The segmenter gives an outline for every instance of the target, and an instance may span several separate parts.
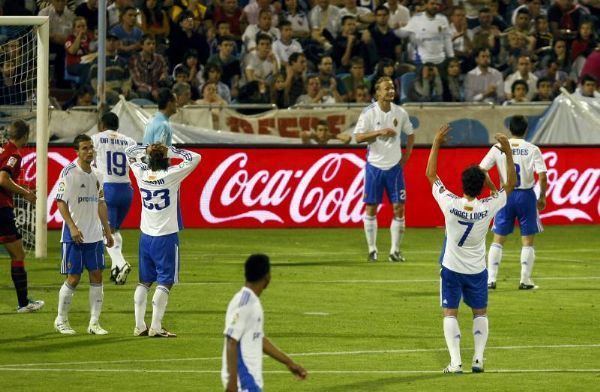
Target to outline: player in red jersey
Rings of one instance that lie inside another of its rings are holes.
[[[0,223],[0,244],[4,245],[11,258],[11,276],[15,287],[18,300],[17,312],[24,313],[37,311],[43,307],[44,302],[40,300],[29,300],[28,295],[27,274],[25,270],[24,262],[25,254],[21,237],[16,227],[13,200],[13,194],[19,194],[27,201],[35,203],[36,198],[35,193],[28,189],[19,185],[15,181],[20,173],[21,157],[19,149],[27,143],[29,136],[29,125],[22,120],[16,120],[8,126],[8,137],[9,141],[0,148]]]

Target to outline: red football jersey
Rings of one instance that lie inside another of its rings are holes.
[[[21,167],[21,160],[22,158],[18,151],[17,146],[13,143],[9,141],[0,148],[0,171],[4,171],[8,172],[12,179],[16,181],[19,175]],[[13,193],[2,187],[0,187],[0,207],[13,207]]]

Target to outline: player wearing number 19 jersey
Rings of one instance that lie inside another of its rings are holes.
[[[181,183],[198,165],[201,157],[197,153],[172,147],[167,148],[164,144],[153,144],[149,146],[132,146],[125,150],[129,158],[138,159],[148,153],[147,163],[131,163],[131,169],[136,178],[142,199],[141,228],[142,233],[139,244],[139,281],[134,296],[136,326],[134,330],[134,336],[175,337],[162,327],[162,318],[166,309],[170,288],[178,281],[179,265],[179,246],[178,231],[183,228],[179,211],[179,191]],[[153,282],[158,282],[152,302],[153,306],[152,322],[149,331],[144,321],[148,291]],[[184,160],[177,165],[169,166],[169,158],[178,158]]]
[[[522,246],[520,259],[521,263],[521,273],[519,289],[524,290],[537,288],[531,279],[535,259],[534,244],[534,235],[542,231],[542,227],[537,210],[544,210],[546,202],[545,198],[547,182],[546,167],[540,149],[536,146],[524,140],[527,130],[527,119],[523,116],[517,115],[512,117],[509,126],[512,136],[509,140],[511,146],[512,156],[517,176],[517,184],[515,190],[508,199],[507,204],[495,217],[493,226],[494,238],[488,254],[488,287],[495,290],[498,270],[502,257],[503,245],[506,240],[506,236],[513,232],[515,219],[519,221]],[[493,166],[497,166],[501,180],[506,180],[506,157],[495,144],[480,163],[480,167],[486,171],[490,170]],[[540,192],[538,200],[533,189],[535,184],[534,172],[539,178]]]
[[[108,209],[109,220],[115,246],[107,249],[112,261],[111,272],[111,279],[117,284],[125,284],[128,275],[131,270],[131,266],[124,258],[122,251],[122,237],[119,231],[120,227],[130,208],[133,195],[129,174],[129,169],[125,152],[126,148],[137,145],[135,140],[118,132],[119,120],[116,114],[109,112],[103,115],[98,125],[99,132],[91,137],[96,151],[95,162],[96,169],[101,173],[105,198]]]
[[[483,355],[488,336],[487,302],[488,291],[487,284],[487,273],[485,261],[485,237],[491,220],[506,203],[507,194],[510,194],[516,181],[514,166],[510,167],[507,181],[502,189],[491,197],[480,199],[476,198],[481,194],[486,177],[485,173],[479,166],[470,166],[462,172],[463,197],[458,196],[446,189],[437,175],[437,158],[441,144],[445,140],[450,129],[446,124],[437,132],[430,154],[426,174],[432,186],[432,193],[444,215],[446,231],[446,237],[441,258],[441,304],[444,314],[444,333],[452,362],[444,369],[444,373],[462,373],[462,364],[460,350],[460,332],[457,317],[461,296],[474,314],[473,324],[474,354],[472,366],[473,372],[483,372]],[[497,138],[502,146],[503,151],[511,153],[507,137],[498,133]]]

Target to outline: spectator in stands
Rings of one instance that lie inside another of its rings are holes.
[[[303,144],[311,144],[326,145],[331,140],[338,140],[345,144],[349,144],[352,139],[351,135],[337,133],[339,134],[334,135],[329,132],[329,128],[328,124],[326,120],[319,120],[314,130],[304,131],[300,131],[300,137]]]
[[[96,50],[96,43],[94,40],[94,34],[88,30],[86,18],[78,16],[74,18],[72,34],[68,36],[65,42],[65,49],[67,53],[66,62],[68,73],[80,77],[79,84],[83,85],[87,84],[91,63],[97,55]]]
[[[507,34],[507,46],[503,46],[496,62],[496,66],[499,71],[501,71],[506,75],[516,71],[519,57],[529,54],[527,47],[527,37],[521,33],[515,30],[514,30]]]
[[[54,80],[58,86],[62,86],[64,77],[66,52],[64,47],[67,37],[71,34],[73,21],[75,17],[74,13],[66,7],[66,0],[51,0],[50,5],[40,10],[39,16],[49,16],[49,39],[50,37],[49,49],[50,55],[54,57]]]
[[[242,12],[238,5],[238,0],[222,0],[220,6],[215,7],[213,15],[213,21],[216,25],[220,22],[225,22],[229,24],[231,35],[237,40],[241,40],[242,34],[246,27],[247,26],[240,23]]]
[[[284,65],[288,64],[288,60],[291,54],[296,53],[303,53],[302,46],[297,40],[292,38],[293,36],[293,32],[291,22],[284,20],[279,24],[280,35],[280,39],[276,40],[273,44],[273,51],[277,57],[281,60],[282,64]]]
[[[246,23],[249,25],[258,24],[260,17],[260,12],[263,10],[267,10],[271,11],[272,26],[278,26],[279,22],[278,14],[281,10],[281,3],[277,2],[272,4],[272,0],[255,0],[244,7],[241,18],[242,23]]]
[[[219,44],[222,38],[226,36],[232,36],[230,29],[230,24],[225,21],[216,22],[216,28],[210,30],[207,36],[208,43],[210,52],[210,57],[218,53],[219,49]],[[240,52],[241,42],[236,41],[234,46],[234,50],[232,53],[233,56],[239,57]]]
[[[500,43],[501,31],[499,27],[493,23],[493,16],[489,7],[483,7],[479,12],[479,26],[475,27],[472,31],[474,47],[476,49],[483,47],[490,49],[492,55],[496,56],[500,51],[501,44]]]
[[[93,102],[95,92],[90,86],[86,85],[87,86],[82,86],[77,89],[74,96],[67,101],[63,106],[63,110],[67,110],[73,107],[86,106],[91,106]]]
[[[426,0],[425,5],[425,12],[412,16],[407,26],[395,31],[402,36],[410,36],[416,46],[415,61],[417,64],[424,63],[432,63],[438,65],[444,62],[445,58],[454,57],[454,52],[449,24],[447,18],[442,14],[438,14],[439,6],[439,0]]]
[[[196,102],[201,104],[222,105],[220,106],[226,105],[226,101],[217,93],[217,85],[212,82],[207,82],[202,86],[201,95],[201,99]]]
[[[577,95],[582,97],[598,99],[600,98],[600,92],[597,91],[597,80],[591,75],[585,75],[581,78],[581,82],[575,93]]]
[[[581,75],[588,74],[594,76],[596,80],[600,80],[600,43],[598,43],[594,51],[590,53],[590,54],[587,58],[585,63],[581,71]]]
[[[366,85],[371,91],[371,82],[365,76],[365,71],[364,62],[363,58],[359,57],[353,57],[351,60],[350,73],[342,76],[341,81],[342,93],[345,97],[348,102],[355,102],[355,98],[354,94],[355,86],[360,85]]]
[[[318,71],[317,75],[319,76],[322,87],[327,90],[327,92],[335,98],[336,102],[343,102],[344,99],[340,93],[337,82],[335,74],[333,70],[333,60],[331,56],[325,54],[321,59],[318,65]]]
[[[22,83],[19,83],[17,79],[19,76],[16,71],[17,67],[16,60],[7,58],[2,63],[2,68],[0,74],[0,105],[24,105],[28,98],[26,88]]]
[[[334,5],[330,5],[330,0],[316,0],[314,5],[311,9],[308,16],[310,26],[313,31],[317,30],[318,34],[326,38],[329,42],[333,42],[334,39],[338,34],[340,30],[341,16],[340,9]]]
[[[552,51],[553,37],[549,27],[548,21],[546,16],[539,16],[535,18],[535,25],[534,29],[533,38],[535,39],[534,50],[532,54],[540,58],[551,53]],[[533,0],[538,1],[540,0]]]
[[[245,64],[244,74],[246,83],[248,82],[258,80],[267,85],[272,81],[273,77],[279,74],[279,70],[280,64],[279,60],[272,51],[272,38],[268,35],[260,33],[257,37],[257,45],[256,50],[247,54],[244,60]]]
[[[355,103],[360,104],[367,104],[367,105],[372,103],[372,97],[370,93],[369,88],[365,85],[357,85],[354,91]]]
[[[546,18],[546,10],[541,7],[542,4],[542,0],[526,0],[525,4],[522,4],[516,8],[514,10],[511,17],[511,24],[516,25],[518,17],[518,12],[522,9],[526,9],[529,13],[531,21],[541,16]]]
[[[154,35],[157,42],[157,47],[160,54],[165,52],[170,31],[170,26],[169,17],[158,2],[158,0],[144,0],[142,7],[140,8],[141,20],[141,28],[144,33]]]
[[[567,51],[567,41],[559,38],[554,41],[553,49],[551,55],[547,56],[546,61],[549,58],[551,58],[557,63],[558,69],[567,73],[567,75],[570,71],[571,64],[570,57]]]
[[[357,6],[357,0],[343,0],[342,2],[344,6],[340,10],[340,19],[347,15],[354,16],[357,22],[357,30],[361,31],[365,29],[372,23],[375,21],[375,17],[369,8]]]
[[[531,17],[530,13],[527,8],[520,8],[517,12],[515,21],[513,26],[508,28],[504,32],[505,34],[509,33],[513,31],[517,31],[525,36],[528,36],[531,26],[530,27]]]
[[[328,95],[326,90],[322,88],[319,77],[317,75],[313,75],[308,78],[307,83],[306,94],[299,96],[295,103],[300,105],[301,104],[331,104],[336,102],[332,95]]]
[[[503,86],[503,81],[502,74],[494,68],[490,67],[491,59],[491,55],[489,49],[485,48],[480,48],[475,51],[475,55],[477,66],[467,74],[465,82],[465,100],[468,102],[491,102],[500,103],[504,101],[505,96]]]
[[[206,30],[213,24],[209,19],[205,18],[208,8],[199,0],[180,0],[170,8],[170,17],[173,23],[180,23],[183,14],[186,14],[186,17],[192,19],[193,30],[197,31],[203,26]]]
[[[119,95],[123,95],[128,100],[138,97],[132,91],[132,82],[127,61],[116,52],[119,46],[119,38],[115,35],[108,33],[106,40],[105,50],[106,60],[105,83],[105,91],[106,101],[110,106],[118,103]],[[97,91],[97,79],[98,67],[96,58],[90,69],[88,78],[91,82],[92,87]]]
[[[232,54],[234,49],[235,43],[233,36],[225,36],[220,39],[219,47],[219,52],[209,58],[207,64],[218,64],[222,70],[221,82],[228,84],[231,92],[232,98],[236,98],[238,96],[240,77],[241,79],[241,70],[240,61]]]
[[[465,70],[472,69],[474,63],[472,60],[473,47],[472,36],[472,32],[468,29],[465,9],[461,6],[453,7],[450,19],[450,33],[452,37],[452,41],[455,57],[461,61],[461,69]]]
[[[269,88],[264,82],[258,80],[254,80],[243,85],[240,89],[238,100],[239,103],[258,104],[267,104],[271,102],[271,94]],[[265,111],[265,109],[238,109],[237,111],[245,115],[260,113]]]
[[[86,0],[80,4],[76,7],[74,12],[76,16],[80,16],[85,18],[87,23],[88,29],[93,32],[97,29],[98,25],[98,13],[97,0]]]
[[[564,87],[569,90],[573,90],[572,82],[566,72],[560,70],[557,61],[553,58],[549,58],[543,62],[547,65],[543,69],[537,72],[536,75],[539,79],[543,77],[546,77],[552,81],[553,85],[553,93],[555,96],[559,94],[560,87]]]
[[[388,0],[384,5],[389,9],[390,15],[388,20],[388,24],[390,28],[395,30],[403,27],[407,25],[410,19],[410,12],[408,8],[401,4],[399,0]]]
[[[303,11],[298,9],[298,0],[285,0],[284,7],[283,18],[291,23],[292,33],[292,37],[296,39],[305,39],[309,37],[310,33],[310,29],[307,16]]]
[[[210,63],[205,67],[204,76],[205,83],[212,83],[216,86],[217,90],[217,94],[227,103],[231,103],[232,99],[230,90],[226,83],[221,82],[222,71],[219,65],[214,63]],[[202,90],[204,86],[200,86],[200,90]]]
[[[289,99],[286,93],[286,77],[282,74],[278,74],[274,79],[271,85],[271,103],[275,104],[279,108],[286,108],[290,106]]]
[[[194,49],[188,49],[183,56],[183,62],[176,65],[173,69],[173,78],[177,79],[176,75],[179,69],[183,69],[186,71],[183,82],[184,81],[189,84],[192,91],[192,100],[195,100],[199,98],[199,86],[204,82],[203,74],[205,69],[200,62],[198,52]]]
[[[128,6],[122,10],[120,23],[113,27],[110,31],[110,33],[118,37],[120,41],[119,53],[124,59],[128,60],[141,49],[141,44],[140,44],[143,33],[141,29],[136,25],[136,18],[137,12],[135,8]]]
[[[378,59],[377,49],[368,30],[364,30],[360,35],[356,31],[357,25],[355,17],[347,15],[342,18],[342,28],[341,32],[334,41],[333,50],[332,54],[338,70],[348,70],[351,65],[351,59],[354,57],[360,57],[364,59],[365,73],[371,73]]]
[[[389,18],[389,9],[381,4],[375,11],[375,22],[370,26],[369,31],[376,49],[379,58],[400,59],[400,54],[402,53],[401,42],[400,38],[397,36],[389,26],[388,22]]]
[[[530,57],[527,55],[522,55],[518,57],[517,67],[517,71],[507,77],[504,84],[504,89],[507,99],[511,99],[512,95],[513,83],[517,80],[521,80],[525,81],[528,85],[528,99],[532,99],[536,92],[537,80],[538,79],[531,71],[532,66]]]
[[[512,83],[511,88],[511,99],[504,102],[504,105],[509,105],[527,102],[529,101],[528,96],[529,87],[527,82],[523,80],[517,80]]]
[[[134,90],[140,98],[152,100],[156,102],[158,99],[159,88],[164,87],[168,80],[168,68],[164,57],[156,52],[156,42],[152,35],[144,35],[141,40],[142,50],[130,59],[129,66],[132,77]]]
[[[110,29],[114,27],[120,23],[123,15],[128,7],[133,7],[133,0],[114,0],[114,2],[107,7],[107,20],[108,28]]]
[[[586,11],[572,0],[556,0],[550,7],[548,11],[548,20],[549,20],[552,33],[556,39],[572,39],[578,30],[581,20]]]
[[[271,37],[272,41],[278,40],[280,37],[280,30],[272,25],[272,14],[271,10],[267,8],[268,9],[261,9],[257,24],[251,24],[247,27],[242,36],[242,40],[246,53],[255,50],[257,43],[256,38],[259,33],[267,35]]]
[[[437,68],[433,63],[426,63],[418,69],[417,76],[413,82],[409,87],[408,93],[409,101],[414,102],[437,102],[442,101],[443,95],[443,90],[442,81]]]
[[[299,96],[303,94],[305,90],[305,74],[307,67],[306,57],[301,53],[293,53],[289,59],[289,63],[286,67],[285,92],[285,97],[287,97],[287,105],[285,107],[295,104]]]
[[[532,97],[532,102],[539,102],[552,101],[555,96],[553,90],[552,80],[547,77],[542,77],[537,80],[536,88],[537,90],[536,94]]]
[[[191,88],[189,84],[185,82],[176,82],[171,89],[172,93],[175,95],[177,108],[181,108],[189,104],[193,103],[192,96]]]
[[[464,101],[464,93],[463,82],[461,72],[461,66],[459,60],[455,58],[451,58],[447,60],[445,69],[442,80],[443,86],[443,101],[448,102],[460,102]]]
[[[194,21],[194,14],[190,11],[186,10],[179,13],[179,17],[177,27],[173,26],[169,40],[169,47],[166,51],[170,64],[177,64],[182,62],[184,53],[190,49],[195,49],[198,53],[198,58],[204,61],[209,57],[209,47],[205,35],[195,30]]]
[[[571,49],[570,53],[572,62],[573,61],[582,54],[591,52],[595,48],[596,44],[596,39],[595,35],[593,31],[593,22],[590,20],[585,20],[581,22],[579,27],[577,36],[571,43]]]
[[[396,69],[394,61],[388,58],[382,58],[377,64],[374,75],[368,78],[371,80],[379,80],[379,78],[385,76],[390,78],[394,82],[395,90],[395,102],[398,102],[399,98],[399,94],[401,85],[400,80],[400,73]],[[356,101],[359,102],[358,98],[356,96]]]

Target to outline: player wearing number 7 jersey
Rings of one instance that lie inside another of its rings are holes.
[[[147,154],[146,163],[136,162],[130,165],[139,187],[142,201],[141,226],[142,231],[139,244],[139,283],[134,294],[135,316],[136,325],[133,336],[173,337],[177,336],[162,327],[162,319],[165,312],[171,287],[178,281],[179,265],[179,246],[178,231],[183,228],[179,211],[179,191],[181,183],[199,164],[201,157],[197,153],[172,147],[167,147],[163,144],[152,144],[148,146],[133,146],[126,149],[127,157],[138,160]],[[152,301],[153,306],[152,323],[148,330],[145,321],[145,315],[148,291],[153,282],[158,282]],[[169,166],[169,158],[179,158],[183,161],[177,165]]]
[[[500,143],[502,150],[507,156],[507,179],[504,187],[491,197],[480,199],[476,198],[481,194],[486,178],[485,172],[479,166],[471,166],[465,169],[462,174],[463,197],[459,197],[446,189],[437,174],[437,160],[440,147],[445,140],[450,130],[447,124],[440,128],[434,140],[427,165],[426,175],[433,188],[432,193],[444,215],[446,231],[446,236],[441,261],[441,304],[444,316],[443,329],[451,360],[450,364],[444,369],[444,373],[462,373],[462,364],[460,350],[460,331],[457,317],[461,296],[472,310],[474,318],[473,323],[474,353],[472,365],[472,372],[483,372],[483,355],[488,335],[487,304],[488,290],[485,257],[485,238],[490,222],[495,215],[506,203],[507,195],[511,193],[516,183],[516,176],[508,139],[505,135],[497,134],[496,138]]]
[[[506,240],[506,236],[513,232],[515,219],[519,220],[522,246],[520,259],[521,263],[521,273],[519,289],[526,290],[537,288],[531,279],[535,256],[533,244],[535,235],[543,230],[539,219],[538,210],[543,210],[546,204],[547,170],[540,149],[536,146],[524,140],[528,127],[527,119],[521,115],[516,115],[511,118],[509,127],[512,136],[509,140],[511,146],[512,156],[517,176],[517,182],[515,191],[508,199],[507,204],[495,217],[493,226],[494,238],[488,254],[488,287],[495,290],[498,270],[502,257],[503,246]],[[479,164],[486,172],[496,165],[501,179],[505,180],[507,163],[506,158],[495,144]],[[534,172],[538,175],[540,188],[539,198],[537,198],[533,189],[535,184]]]
[[[108,214],[111,232],[114,240],[114,246],[107,249],[112,262],[110,279],[118,285],[125,284],[127,277],[131,270],[131,266],[124,258],[122,251],[123,241],[119,229],[129,210],[132,202],[133,192],[129,176],[129,169],[125,152],[126,148],[137,145],[135,140],[118,132],[119,120],[116,114],[109,112],[103,115],[98,125],[99,133],[92,135],[92,139],[96,154],[95,159],[95,167],[101,174],[100,179],[103,184],[105,199],[108,209]]]

